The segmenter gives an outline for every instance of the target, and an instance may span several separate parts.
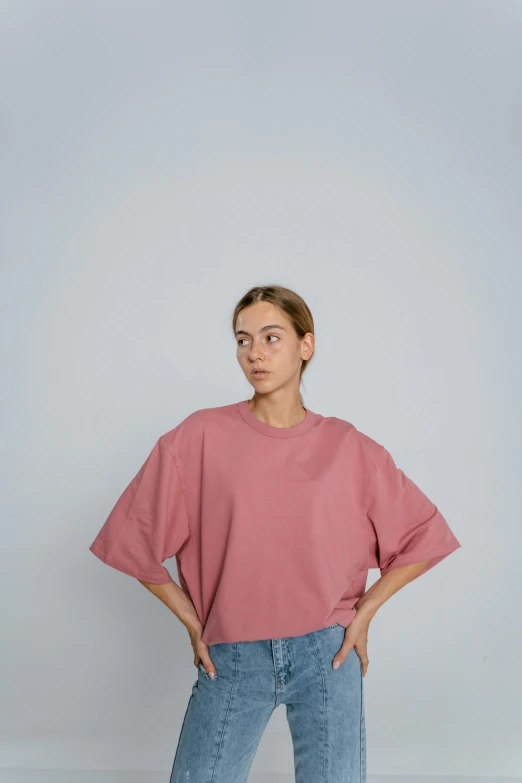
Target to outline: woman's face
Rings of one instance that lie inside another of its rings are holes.
[[[313,353],[314,336],[308,332],[300,341],[293,326],[284,313],[280,309],[268,302],[261,301],[247,307],[240,312],[236,324],[237,357],[244,374],[257,392],[266,393],[293,382],[299,387],[302,360],[309,359]],[[257,368],[265,370],[266,374],[256,376],[253,371]]]

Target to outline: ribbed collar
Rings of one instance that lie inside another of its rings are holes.
[[[307,413],[306,417],[298,424],[291,427],[276,427],[263,422],[259,419],[251,412],[248,404],[249,400],[243,400],[237,403],[238,410],[245,422],[262,434],[276,438],[292,438],[308,432],[321,417],[303,405]]]

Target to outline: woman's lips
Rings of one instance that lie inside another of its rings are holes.
[[[269,371],[261,370],[257,371],[253,371],[252,374],[256,379],[262,379],[268,376],[269,375]]]

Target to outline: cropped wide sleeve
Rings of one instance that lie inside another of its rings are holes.
[[[177,554],[190,535],[189,518],[182,480],[174,456],[160,436],[141,468],[119,498],[89,549],[94,554],[106,564],[140,580],[158,584],[168,583],[172,578],[167,569],[162,565],[163,561]]]
[[[365,495],[365,509],[369,538],[369,568],[379,568],[382,576],[391,569],[430,560],[415,578],[425,573],[461,546],[440,511],[420,489],[395,463],[391,455],[384,447],[380,446],[375,461],[375,467]]]

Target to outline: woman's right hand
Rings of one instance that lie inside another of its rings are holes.
[[[202,663],[207,673],[211,679],[214,679],[216,673],[215,668],[209,654],[207,645],[201,641],[204,626],[199,622],[194,625],[187,626],[187,630],[189,634],[194,653],[194,664],[197,668],[200,662]]]

